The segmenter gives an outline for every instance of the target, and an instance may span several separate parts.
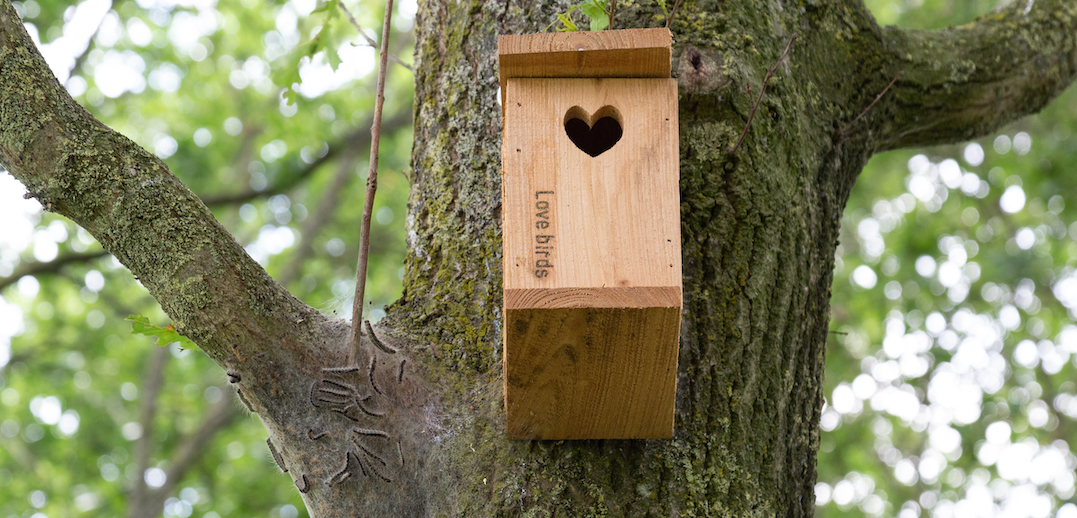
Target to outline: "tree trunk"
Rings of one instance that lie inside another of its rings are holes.
[[[674,438],[668,440],[514,441],[505,439],[501,373],[500,114],[495,36],[540,31],[570,3],[422,2],[417,24],[415,138],[404,295],[380,326],[365,335],[366,357],[348,367],[346,323],[321,316],[272,281],[157,158],[97,122],[64,93],[29,40],[8,0],[0,0],[0,161],[45,207],[77,221],[133,272],[186,334],[227,371],[240,396],[267,426],[271,452],[302,493],[312,516],[811,516],[814,512],[815,463],[833,259],[842,209],[862,167],[873,153],[902,146],[953,142],[981,135],[1045,105],[1077,75],[1077,5],[1070,0],[1021,2],[963,27],[931,32],[879,28],[860,1],[705,1],[682,4],[671,25],[675,41],[674,72],[680,85],[681,206],[684,296]],[[668,21],[658,3],[621,4],[614,19],[619,27],[655,27]],[[790,53],[778,59],[796,32]],[[766,86],[757,112],[752,105]]]

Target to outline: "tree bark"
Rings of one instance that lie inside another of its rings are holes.
[[[73,101],[52,77],[7,0],[0,0],[0,161],[44,206],[81,224],[138,277],[186,335],[228,372],[243,400],[263,418],[274,456],[295,482],[313,516],[811,516],[831,275],[841,211],[863,165],[874,152],[904,146],[958,141],[986,133],[1038,109],[1074,80],[1077,69],[1077,5],[1070,0],[1021,1],[963,27],[933,32],[879,28],[860,1],[703,1],[683,5],[673,22],[675,75],[680,83],[681,214],[685,309],[680,347],[675,435],[671,440],[506,441],[501,394],[500,116],[495,36],[541,31],[568,2],[421,1],[417,31],[415,131],[404,294],[374,335],[364,337],[365,355],[357,365],[347,365],[347,324],[318,314],[272,281],[157,158],[96,121]],[[618,27],[656,27],[667,23],[657,2],[618,6]],[[730,154],[765,75],[795,32],[798,39],[770,83],[742,146]],[[901,70],[895,86],[856,123],[851,123]]]

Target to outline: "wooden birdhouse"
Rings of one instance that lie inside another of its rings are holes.
[[[670,76],[672,35],[666,28],[501,36],[498,41],[504,122],[502,208],[504,279],[504,387],[508,437],[522,439],[660,438],[672,436],[682,300],[679,202],[677,84]]]

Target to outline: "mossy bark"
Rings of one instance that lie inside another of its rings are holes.
[[[500,117],[497,95],[496,35],[541,31],[573,2],[422,1],[417,27],[416,119],[406,295],[391,316],[395,326],[426,329],[422,341],[439,372],[433,378],[448,414],[456,416],[455,446],[444,451],[458,476],[444,482],[455,498],[434,508],[466,516],[811,516],[814,512],[815,457],[834,253],[843,206],[865,162],[876,151],[917,144],[951,142],[982,134],[1041,107],[1073,80],[1076,69],[1073,2],[1038,2],[1028,14],[1021,4],[963,27],[935,32],[880,29],[860,2],[684,1],[671,26],[675,42],[674,74],[680,83],[681,211],[685,310],[679,364],[675,438],[649,441],[505,442],[500,407],[499,303],[496,270],[502,259],[498,234]],[[657,2],[619,2],[616,23],[621,27],[657,27],[667,22]],[[731,154],[764,79],[795,32],[798,38],[772,78],[742,146]],[[900,71],[901,78],[859,122],[849,125]]]
[[[570,4],[424,0],[417,21],[415,137],[405,296],[392,308],[360,364],[347,369],[346,325],[320,315],[275,284],[158,159],[96,121],[64,93],[31,43],[8,0],[0,0],[0,161],[43,205],[78,222],[136,274],[186,334],[229,373],[244,401],[263,418],[275,457],[296,483],[313,516],[811,516],[831,273],[841,211],[864,163],[876,151],[914,144],[951,142],[979,135],[1041,107],[1072,81],[1077,70],[1077,6],[1070,0],[1038,0],[1027,13],[1022,3],[958,28],[934,32],[880,29],[858,1],[684,1],[672,25],[680,95],[681,209],[685,307],[680,348],[675,436],[668,440],[531,442],[505,440],[501,393],[500,108],[497,101],[496,35],[540,31]],[[619,3],[616,23],[621,27],[655,27],[667,23],[657,2]],[[764,79],[795,32],[798,37],[768,85],[743,144],[733,153]],[[900,71],[893,88],[857,122],[856,118]]]

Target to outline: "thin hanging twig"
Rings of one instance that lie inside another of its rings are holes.
[[[793,33],[786,47],[773,66],[768,71],[765,77],[758,96],[750,111],[748,120],[742,133],[735,144],[728,153],[733,154],[741,144],[747,133],[753,120],[759,104],[765,92],[769,80],[773,75],[779,65],[789,52],[793,43],[797,37],[797,34]]]
[[[875,98],[856,118],[840,130],[839,135],[843,139],[849,129],[854,125],[876,104],[904,73],[904,71],[899,71],[892,80]]]
[[[362,314],[369,257],[369,240],[372,212],[377,186],[377,173],[385,81],[388,62],[388,47],[393,0],[386,0],[377,84],[374,118],[371,130],[371,147],[367,183],[360,232],[360,241],[355,292],[352,310],[351,337],[351,348],[348,365],[357,364],[361,356],[360,340],[363,320]]]
[[[379,45],[372,39],[369,36],[345,6],[342,0],[338,0],[338,4],[340,8],[346,15],[359,34],[364,38],[369,46],[378,50]],[[414,73],[413,68],[394,55],[389,55],[390,58],[399,65]]]
[[[607,29],[610,30],[614,30],[614,16],[616,8],[616,0],[609,0],[609,8],[608,17],[609,23]]]
[[[670,13],[667,18],[666,27],[667,29],[670,28],[672,20],[677,12],[679,6],[682,0],[676,0],[672,9]]]

